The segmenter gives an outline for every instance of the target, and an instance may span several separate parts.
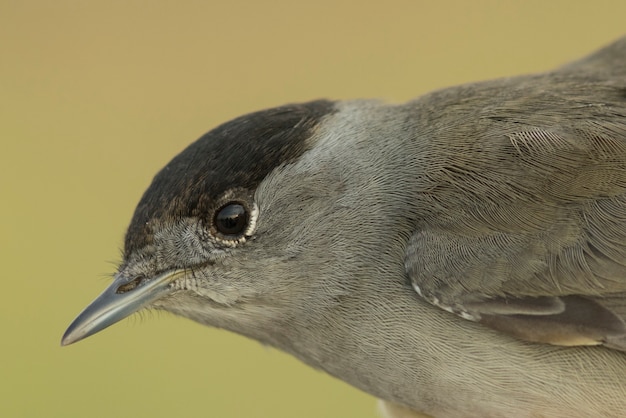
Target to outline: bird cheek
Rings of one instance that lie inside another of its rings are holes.
[[[239,288],[228,284],[223,278],[216,275],[210,275],[213,277],[187,277],[174,284],[174,290],[178,290],[192,293],[203,298],[222,305],[232,305],[241,299],[241,293]]]

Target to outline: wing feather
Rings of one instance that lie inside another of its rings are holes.
[[[620,71],[601,71],[600,59],[626,66],[626,41],[616,51],[623,55],[619,59],[608,53],[593,56],[590,65],[581,62],[555,72],[483,87],[494,94],[485,100],[472,124],[465,119],[463,126],[443,126],[435,133],[432,145],[438,160],[429,176],[433,184],[420,198],[432,208],[409,240],[406,255],[406,271],[418,293],[431,303],[462,316],[523,339],[563,345],[602,344],[626,351],[626,96],[626,76]],[[576,73],[593,68],[596,73]],[[453,93],[447,93],[446,100],[454,100]],[[481,86],[473,89],[479,95]]]

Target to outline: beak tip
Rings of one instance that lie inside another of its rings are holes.
[[[64,335],[61,340],[60,345],[62,347],[68,346],[69,345],[73,343],[75,341],[73,341],[69,338],[68,338]]]
[[[62,347],[70,345],[84,338],[84,336],[76,335],[74,328],[72,323],[65,332],[62,337],[61,340],[60,344]]]

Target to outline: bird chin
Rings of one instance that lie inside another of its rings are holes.
[[[161,310],[189,319],[206,326],[223,329],[251,338],[272,346],[283,347],[280,343],[284,338],[280,335],[284,327],[281,327],[281,310],[274,307],[257,304],[250,300],[240,300],[227,304],[222,303],[193,292],[185,291],[180,291],[171,294],[164,298],[154,302],[149,308]]]

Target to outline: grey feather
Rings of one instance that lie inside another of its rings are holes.
[[[475,104],[475,116],[460,126],[438,126],[432,146],[449,152],[435,152],[439,157],[437,169],[429,174],[433,181],[433,189],[428,193],[437,208],[412,235],[407,251],[406,268],[416,287],[427,300],[466,317],[487,323],[506,333],[508,324],[515,328],[511,333],[530,340],[563,343],[564,326],[573,340],[581,339],[596,343],[610,342],[613,347],[624,350],[626,293],[626,109],[626,44],[623,40],[588,59],[549,73],[474,85],[470,88],[493,92],[479,95],[483,102]],[[535,300],[576,296],[576,308],[544,313]],[[598,317],[587,318],[586,326],[575,327],[580,319],[572,318],[585,302]],[[532,333],[540,323],[555,333],[554,341],[548,334],[538,338]],[[511,319],[530,314],[525,332]],[[600,332],[611,317],[611,334]],[[455,94],[454,88],[443,93],[448,99]],[[496,305],[508,306],[507,311],[493,309]],[[455,91],[461,97],[468,86]],[[602,301],[611,298],[610,306]],[[594,333],[592,322],[598,323]]]

